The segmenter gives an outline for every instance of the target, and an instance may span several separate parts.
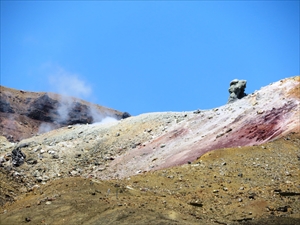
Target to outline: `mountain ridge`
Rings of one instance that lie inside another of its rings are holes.
[[[300,220],[299,202],[300,174],[300,107],[300,75],[275,82],[232,103],[209,110],[198,110],[186,112],[165,112],[147,113],[105,123],[65,125],[48,132],[33,135],[18,142],[10,142],[1,135],[0,156],[1,196],[0,219],[5,224],[25,222],[59,224],[97,224],[101,223],[112,224],[271,224],[297,224]],[[13,165],[17,159],[18,166]]]
[[[111,117],[116,119],[120,119],[130,114],[123,113],[119,111],[91,103],[81,99],[69,96],[62,95],[50,92],[33,92],[18,90],[1,86],[0,87],[0,113],[1,117],[0,124],[1,131],[0,135],[3,135],[11,141],[16,142],[26,138],[28,138],[42,132],[46,132],[55,129],[68,125],[78,124],[82,124],[98,122],[107,117]]]

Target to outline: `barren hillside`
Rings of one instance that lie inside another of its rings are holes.
[[[300,160],[300,108],[300,76],[278,81],[232,103],[210,110],[197,110],[190,112],[165,112],[149,113],[105,123],[93,124],[78,124],[65,122],[60,124],[61,128],[33,136],[16,143],[9,142],[2,136],[0,149],[1,199],[2,207],[0,217],[3,224],[25,223],[40,224],[200,224],[296,224],[300,222]],[[23,109],[13,108],[5,99],[6,112],[0,115],[7,115],[12,107],[19,115]],[[123,114],[115,111],[108,111],[120,119]],[[71,115],[68,120],[73,120]]]

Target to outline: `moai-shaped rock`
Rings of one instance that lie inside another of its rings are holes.
[[[247,81],[245,80],[241,80],[235,79],[230,82],[230,84],[229,91],[230,95],[227,103],[232,103],[238,99],[240,99],[246,96],[245,90]]]

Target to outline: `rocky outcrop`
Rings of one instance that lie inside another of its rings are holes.
[[[68,113],[66,121],[63,121],[62,124],[70,125],[75,124],[90,124],[94,122],[96,122],[93,117],[91,113],[91,110],[89,106],[81,104],[80,102],[75,102],[70,106],[71,110]]]
[[[230,84],[229,90],[228,90],[230,94],[228,101],[228,103],[233,103],[233,102],[246,96],[248,95],[246,94],[245,93],[246,85],[247,81],[245,80],[241,80],[235,79],[231,81]]]
[[[16,142],[33,136],[39,133],[47,131],[68,125],[79,124],[87,124],[98,122],[107,117],[111,117],[116,119],[120,119],[130,117],[129,113],[125,113],[87,102],[76,98],[50,93],[39,93],[17,90],[0,86],[0,92],[1,96],[0,101],[0,134],[6,137],[9,141]]]
[[[126,119],[127,118],[132,116],[127,112],[124,112],[122,115],[122,119]]]
[[[59,103],[58,101],[51,98],[46,94],[45,94],[32,101],[33,102],[29,105],[27,116],[32,119],[41,121],[46,122],[53,122],[58,120],[58,118],[59,114],[57,110],[59,107]]]
[[[7,113],[14,113],[14,111],[9,102],[5,101],[5,99],[0,98],[0,112]]]

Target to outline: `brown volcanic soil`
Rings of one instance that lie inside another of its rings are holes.
[[[215,150],[204,155],[193,163],[167,169],[144,173],[124,179],[116,179],[107,181],[78,177],[57,179],[49,182],[44,185],[40,184],[28,190],[23,187],[27,185],[21,181],[13,180],[1,170],[1,196],[14,194],[16,201],[12,203],[7,203],[1,208],[0,224],[114,224],[300,224],[300,133],[293,133],[277,140],[258,146],[243,147]]]

